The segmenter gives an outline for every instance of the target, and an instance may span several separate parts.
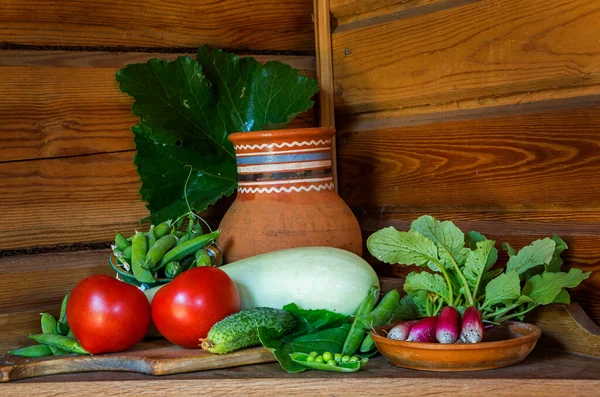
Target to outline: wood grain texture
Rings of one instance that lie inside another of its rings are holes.
[[[315,25],[316,71],[319,84],[319,126],[335,127],[335,120],[334,97],[333,87],[334,83],[332,59],[331,34],[329,0],[314,0],[314,15],[313,17]],[[338,190],[337,169],[337,162],[333,160],[332,167],[332,173],[336,191]],[[332,137],[332,158],[336,160],[336,136]]]
[[[517,117],[497,117],[358,132],[341,131],[338,146],[339,176],[342,196],[351,207],[358,209],[363,207],[376,208],[380,211],[488,211],[492,212],[523,211],[594,211],[600,209],[600,199],[598,195],[600,168],[600,136],[597,132],[600,121],[600,107],[521,115]]]
[[[129,96],[120,92],[115,76],[117,69],[131,63],[142,63],[152,58],[173,59],[180,55],[195,56],[191,54],[128,53],[59,52],[9,51],[0,53],[0,90],[3,94],[0,98],[0,119],[4,120],[0,128],[0,162],[80,155],[84,154],[112,152],[134,149],[133,138],[129,128],[138,123],[138,118],[132,115],[130,108],[132,100]],[[277,60],[285,62],[310,76],[314,76],[314,57],[278,56],[261,56],[255,58],[262,62]],[[298,116],[289,126],[315,126],[315,109]]]
[[[337,112],[358,113],[472,99],[486,96],[583,86],[600,83],[600,45],[597,23],[600,17],[600,4],[593,0],[507,1],[481,0],[458,7],[453,7],[426,14],[336,33],[332,37]]]
[[[600,358],[600,327],[591,321],[579,305],[573,303],[568,306],[560,305],[552,305],[540,310],[534,311],[533,314],[528,316],[528,320],[534,321],[539,326],[544,329],[540,342],[541,345],[564,349],[575,353],[593,357]],[[567,335],[571,337],[564,337]]]
[[[49,253],[45,254],[10,256],[0,258],[0,277],[6,287],[0,290],[0,313],[13,312],[53,304],[59,307],[63,297],[68,292],[81,280],[94,274],[115,274],[108,265],[109,249],[84,251]]]
[[[174,345],[164,339],[146,340],[123,352],[88,356],[74,355],[68,355],[56,357],[45,357],[33,360],[22,357],[10,357],[6,359],[0,359],[0,382],[6,382],[41,376],[69,373],[74,373],[98,371],[120,371],[135,372],[151,375],[166,375],[209,370],[255,364],[267,363],[277,361],[272,353],[261,346],[240,350],[222,355],[214,354],[201,349],[184,349]]]
[[[116,230],[130,234],[139,224],[139,220],[148,214],[139,194],[140,182],[133,163],[133,151],[119,153],[114,153],[19,162],[0,163],[0,222],[3,226],[3,240],[0,244],[0,249],[6,249],[86,242],[102,242],[111,241]]]
[[[375,24],[398,19],[412,17],[438,11],[452,7],[455,7],[479,0],[333,0],[331,6],[331,14],[335,18],[336,26],[335,33],[344,30],[350,30],[362,26]]]
[[[580,396],[595,395],[600,383],[598,371],[594,370],[598,364],[598,360],[574,355],[568,355],[537,349],[522,363],[515,366],[495,370],[463,373],[437,373],[407,370],[389,365],[384,358],[380,357],[371,360],[365,369],[352,374],[343,374],[321,371],[314,371],[288,375],[276,364],[265,364],[166,376],[158,378],[137,374],[109,372],[87,373],[41,377],[2,385],[3,396],[15,396],[59,392],[61,396],[81,395],[82,390],[90,394],[118,395],[140,393],[141,383],[145,393],[168,395],[239,395],[241,389],[244,395],[265,395],[265,390],[274,395],[329,395],[343,396],[382,395],[398,396],[398,389],[407,394],[436,395],[450,390],[453,395],[468,396],[479,396],[483,393],[496,396],[514,396],[514,387],[518,388],[520,395],[545,396],[570,394]]]
[[[265,50],[313,51],[314,42],[311,18],[312,0],[293,0],[282,2],[275,0],[244,0],[212,1],[179,0],[166,2],[159,0],[133,0],[127,2],[104,0],[100,3],[89,0],[73,0],[49,2],[36,0],[8,0],[3,2],[0,17],[0,42],[25,45],[52,46],[191,47],[203,44],[226,48]]]

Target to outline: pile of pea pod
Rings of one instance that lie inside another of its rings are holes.
[[[204,234],[200,221],[193,215],[189,215],[186,222],[186,217],[181,218],[175,222],[167,221],[155,226],[151,225],[147,232],[136,231],[131,237],[126,238],[118,232],[115,237],[115,242],[112,248],[118,267],[111,262],[121,279],[127,282],[135,280],[138,284],[153,285],[158,282],[173,279],[184,271],[193,267],[208,266],[220,266],[222,262],[222,251],[215,241],[219,234],[219,230]]]

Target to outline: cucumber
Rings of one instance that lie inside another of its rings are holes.
[[[274,331],[277,337],[282,336],[291,331],[297,323],[294,315],[284,310],[265,307],[258,307],[241,311],[231,315],[213,325],[208,334],[206,339],[202,339],[201,348],[212,353],[224,354],[239,349],[260,344],[258,333],[259,327],[265,327]]]

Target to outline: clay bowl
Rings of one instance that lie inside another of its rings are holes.
[[[410,342],[388,339],[385,335],[395,324],[375,328],[371,335],[379,352],[387,358],[390,363],[397,366],[411,369],[433,371],[468,371],[492,369],[513,365],[522,361],[533,349],[541,334],[541,330],[533,325],[520,322],[507,322],[500,326],[496,326],[486,330],[484,341],[476,344],[447,344]]]

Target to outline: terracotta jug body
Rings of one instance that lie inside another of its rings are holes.
[[[307,246],[328,246],[340,248],[362,255],[362,238],[359,225],[353,213],[336,192],[332,175],[331,143],[335,130],[331,128],[304,128],[230,134],[229,139],[235,147],[238,173],[238,186],[236,199],[223,218],[220,225],[221,235],[218,241],[224,250],[225,262],[229,263],[247,257],[275,250]]]

